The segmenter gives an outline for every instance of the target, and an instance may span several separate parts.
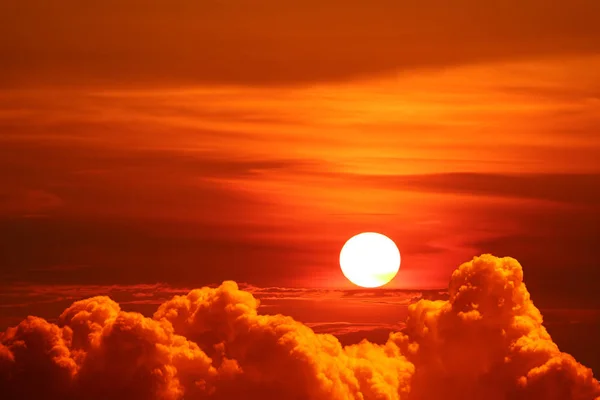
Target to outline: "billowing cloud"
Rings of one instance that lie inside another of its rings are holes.
[[[511,258],[498,258],[488,255],[484,255],[460,266],[452,275],[449,288],[449,301],[422,300],[410,306],[405,332],[391,334],[390,341],[396,343],[417,367],[412,383],[413,389],[412,393],[416,398],[475,399],[593,399],[600,395],[600,385],[593,377],[591,370],[576,362],[574,358],[560,351],[542,324],[542,315],[534,305],[523,281],[523,271],[519,263]]]
[[[69,399],[261,399],[274,398],[297,399],[513,399],[600,400],[600,385],[590,370],[559,349],[544,328],[540,312],[534,305],[523,281],[523,271],[517,260],[484,255],[462,265],[451,276],[448,300],[420,300],[410,306],[405,330],[391,334],[383,346],[366,341],[344,347],[333,335],[316,333],[309,327],[285,315],[263,315],[258,312],[259,301],[250,293],[239,289],[237,283],[229,281],[216,288],[195,289],[184,295],[178,295],[162,304],[152,317],[121,310],[118,304],[107,297],[96,297],[76,302],[62,313],[56,325],[36,317],[29,317],[16,326],[0,334],[0,392],[8,399],[52,398]]]

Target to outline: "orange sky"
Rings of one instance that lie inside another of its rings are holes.
[[[600,81],[600,57],[583,56],[456,67],[338,83],[272,87],[229,86],[144,89],[80,89],[8,90],[2,94],[3,201],[1,210],[7,224],[13,224],[45,251],[19,257],[8,237],[6,271],[51,267],[56,264],[92,264],[92,268],[109,271],[131,263],[146,265],[148,281],[211,282],[232,278],[259,284],[306,286],[336,286],[346,284],[337,267],[337,254],[345,239],[358,231],[373,230],[386,233],[398,243],[403,255],[402,273],[391,287],[443,287],[453,266],[476,253],[495,250],[507,255],[520,249],[502,243],[521,234],[526,240],[541,240],[540,235],[554,235],[556,253],[583,251],[576,243],[561,243],[564,214],[597,216],[598,194],[592,189],[598,182],[600,137],[593,132],[599,124],[600,104],[594,85]],[[62,254],[50,240],[37,238],[53,228],[65,235],[61,243],[81,240],[80,256]],[[97,272],[102,283],[136,280],[139,266],[121,275]],[[115,229],[128,245],[108,244]],[[542,220],[554,224],[550,231],[537,228]],[[588,235],[595,227],[587,223],[580,235]],[[172,263],[182,275],[171,274]],[[53,276],[58,282],[74,278]],[[82,272],[80,279],[88,280],[89,272]],[[577,216],[568,221],[578,225]]]
[[[540,308],[598,309],[595,283],[598,278],[597,243],[600,236],[600,28],[600,3],[595,0],[500,2],[434,0],[425,5],[383,0],[369,2],[349,1],[175,1],[149,5],[136,1],[105,1],[93,6],[69,0],[59,7],[32,0],[14,1],[0,15],[0,219],[0,284],[42,286],[134,285],[163,283],[177,288],[216,284],[228,279],[256,286],[351,289],[339,270],[337,257],[345,240],[359,231],[377,231],[392,237],[402,252],[402,267],[390,289],[442,289],[457,265],[483,252],[515,257],[523,264],[528,287]],[[13,318],[22,311],[2,308],[0,317]]]

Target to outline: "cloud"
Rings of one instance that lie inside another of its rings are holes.
[[[174,295],[181,295],[190,292],[189,288],[174,286],[165,283],[153,284],[118,285],[77,285],[73,284],[53,285],[33,283],[17,282],[0,286],[0,308],[20,308],[33,305],[80,300],[84,298],[105,295],[110,297],[121,305],[126,305],[139,300],[158,306]],[[405,306],[421,299],[444,299],[448,297],[446,291],[438,290],[370,289],[293,288],[283,287],[258,287],[250,284],[237,282],[238,286],[241,290],[250,293],[260,301],[260,307],[271,306],[280,306],[288,302],[306,301],[304,302],[342,301],[346,304],[367,303],[396,304]],[[73,271],[87,267],[77,265],[56,265],[29,271],[37,272],[48,271]],[[213,288],[219,285],[208,285]]]
[[[75,302],[63,312],[55,325],[37,317],[29,317],[16,326],[0,334],[0,391],[9,399],[47,398],[98,399],[220,399],[239,398],[256,399],[275,398],[302,399],[527,399],[585,400],[600,399],[600,384],[589,370],[568,354],[560,351],[543,326],[541,313],[534,305],[523,281],[523,271],[517,260],[484,255],[462,265],[451,276],[448,300],[420,300],[410,306],[404,330],[390,334],[388,341],[382,345],[364,341],[344,348],[333,335],[316,333],[309,327],[285,315],[263,315],[258,312],[259,300],[230,280],[215,288],[195,289],[164,302],[151,318],[123,310],[110,298],[101,296]]]
[[[540,399],[590,399],[600,395],[600,385],[593,377],[591,371],[575,361],[570,355],[560,352],[542,324],[542,315],[534,305],[523,281],[523,271],[519,263],[511,258],[497,258],[485,255],[462,265],[453,273],[449,287],[449,301],[435,301],[423,300],[409,307],[409,316],[405,332],[391,335],[390,341],[397,343],[417,367],[413,382],[413,394],[419,398],[443,398]]]
[[[8,2],[0,21],[0,52],[5,55],[1,70],[0,87],[36,82],[104,84],[109,83],[220,83],[269,84],[319,81],[377,74],[395,70],[449,65],[552,54],[597,52],[600,30],[594,16],[600,11],[596,0],[556,1],[551,5],[541,0],[524,2],[508,1],[498,4],[469,0],[454,1],[451,5],[442,0],[433,0],[425,4],[379,0],[366,3],[356,0],[315,2],[263,0],[257,3],[244,0],[231,0],[226,2],[181,0],[174,4],[160,3],[145,9],[139,1],[103,1],[90,9],[73,0],[67,0],[59,10],[34,0]]]
[[[600,174],[593,173],[581,174],[518,174],[462,173],[439,173],[441,174],[392,176],[368,176],[369,180],[384,183],[401,189],[443,193],[451,193],[486,196],[541,200],[579,205],[596,205],[600,200],[600,195],[588,188],[600,185]]]
[[[0,190],[0,214],[8,214],[17,215],[25,217],[41,217],[63,206],[64,202],[60,197],[53,193],[48,192],[44,190],[22,190],[11,193],[6,191],[6,187]]]

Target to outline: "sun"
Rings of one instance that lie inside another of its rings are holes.
[[[343,274],[353,283],[359,286],[367,288],[372,288],[382,286],[391,281],[396,275],[399,270],[401,261],[400,253],[396,245],[391,239],[384,235],[373,232],[364,232],[354,236],[347,241],[342,248],[340,254],[340,264]]]

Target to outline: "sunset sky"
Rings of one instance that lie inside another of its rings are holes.
[[[33,314],[53,322],[74,301],[97,295],[108,295],[125,309],[149,315],[174,295],[232,280],[261,300],[261,313],[289,315],[318,332],[335,334],[344,345],[366,339],[384,343],[389,332],[403,329],[408,305],[420,299],[447,300],[451,273],[461,264],[485,253],[516,258],[523,267],[524,282],[557,346],[600,375],[600,299],[599,295],[600,177],[600,4],[597,0],[521,1],[432,0],[427,2],[335,0],[249,0],[104,1],[100,2],[8,0],[0,15],[0,332]],[[381,290],[359,290],[340,273],[339,251],[348,238],[362,231],[379,231],[396,241],[403,258],[398,276]]]

